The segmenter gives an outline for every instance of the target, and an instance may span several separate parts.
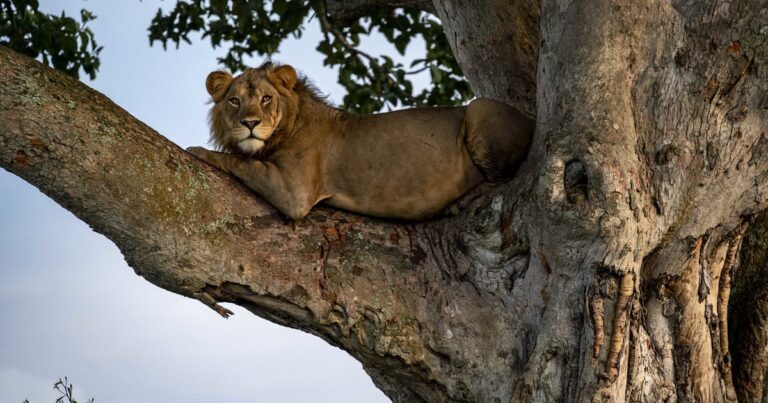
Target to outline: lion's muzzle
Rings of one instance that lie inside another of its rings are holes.
[[[240,121],[240,125],[241,124],[247,127],[251,131],[262,121],[258,119],[248,120],[244,119]]]

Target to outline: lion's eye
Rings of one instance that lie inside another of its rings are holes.
[[[272,99],[272,97],[268,95],[266,95],[262,97],[262,103],[266,103],[265,104],[271,101]]]
[[[240,100],[237,98],[235,97],[233,97],[229,99],[229,103],[234,106],[239,107],[240,105]]]

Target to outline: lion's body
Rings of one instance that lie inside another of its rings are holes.
[[[209,151],[199,148],[189,150],[214,165],[233,174],[290,218],[303,218],[315,204],[322,201],[333,206],[373,216],[415,220],[431,217],[439,213],[450,203],[486,179],[501,179],[509,176],[525,155],[533,128],[533,122],[505,104],[483,99],[476,100],[465,107],[420,108],[370,115],[353,115],[328,106],[303,82],[296,83],[295,75],[281,82],[274,67],[266,67],[263,74],[230,83],[226,94],[238,93],[237,85],[248,85],[260,94],[272,92],[279,98],[274,113],[292,121],[277,122],[272,137],[281,136],[278,148],[270,148],[268,137],[260,148],[249,144],[250,149],[238,150],[237,141],[230,140],[213,124],[212,141],[221,148],[239,155]],[[233,128],[243,116],[257,116],[268,108],[256,108],[250,112],[232,113]],[[225,97],[217,98],[209,86],[215,102],[211,119],[221,119],[220,126],[228,120],[215,115]],[[257,90],[252,81],[267,80],[271,85]],[[251,136],[239,142],[258,142],[250,126]],[[242,132],[240,127],[229,130]],[[272,104],[273,97],[264,106]]]
[[[334,206],[371,215],[418,219],[439,213],[445,206],[485,179],[470,157],[461,128],[465,108],[422,108],[365,116],[349,116],[341,126],[337,136],[328,137],[331,154],[354,156],[356,158],[337,158],[326,162],[325,177],[332,178],[326,186],[327,203]]]

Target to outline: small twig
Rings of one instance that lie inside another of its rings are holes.
[[[230,316],[234,314],[232,311],[218,304],[218,301],[208,292],[204,290],[200,290],[200,291],[193,293],[193,296],[207,306],[212,309],[221,316],[226,319]]]
[[[414,70],[405,72],[406,75],[412,75],[420,73],[430,68],[430,66],[429,64],[425,64],[424,67]]]

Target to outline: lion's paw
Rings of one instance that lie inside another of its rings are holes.
[[[187,152],[201,159],[205,160],[206,153],[209,151],[204,148],[205,147],[192,146],[192,147],[185,148]]]

